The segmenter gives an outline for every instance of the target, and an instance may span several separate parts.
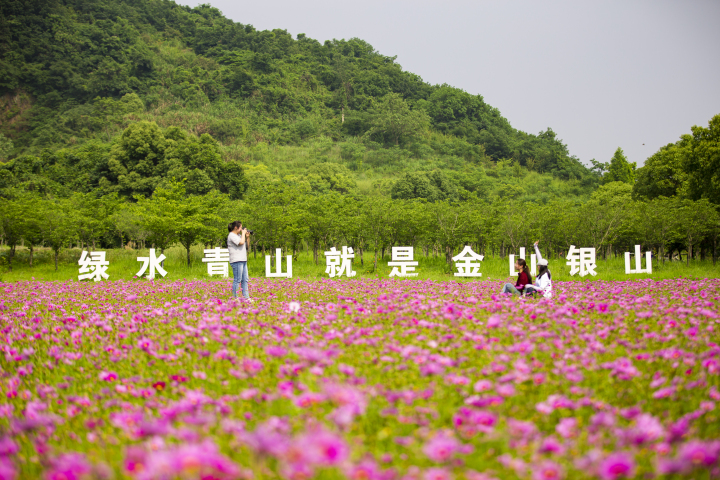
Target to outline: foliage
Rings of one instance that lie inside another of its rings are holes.
[[[14,0],[0,5],[0,24],[4,25],[0,47],[0,133],[13,140],[12,158],[40,155],[47,148],[55,156],[59,150],[92,142],[109,142],[138,120],[156,122],[162,132],[139,127],[130,133],[150,141],[150,178],[137,178],[132,153],[122,150],[133,145],[127,138],[121,138],[112,157],[120,163],[96,172],[90,187],[131,195],[139,193],[147,195],[159,184],[155,174],[174,168],[187,169],[175,178],[187,178],[188,191],[206,189],[211,182],[186,164],[158,165],[164,155],[160,135],[168,127],[178,127],[199,137],[208,133],[236,158],[258,144],[299,146],[322,135],[341,145],[362,139],[370,151],[397,144],[416,158],[437,161],[450,154],[473,164],[511,158],[524,168],[582,182],[590,190],[598,181],[567,149],[551,129],[535,135],[515,130],[498,110],[486,104],[483,98],[447,85],[431,86],[358,38],[320,43],[301,34],[294,38],[284,30],[258,31],[251,26],[232,22],[207,4],[192,8],[165,1],[50,0],[45,2]],[[352,169],[363,169],[368,163],[358,147],[343,147]],[[220,191],[239,199],[243,192],[232,192],[208,172],[204,172]],[[378,153],[375,168],[395,153]],[[111,184],[97,185],[102,176]],[[434,134],[450,140],[438,142]]]

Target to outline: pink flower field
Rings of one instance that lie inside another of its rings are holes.
[[[601,478],[720,478],[720,422],[717,405],[720,400],[720,280],[557,282],[554,299],[521,299],[499,295],[500,284],[377,280],[373,281],[270,281],[253,279],[254,303],[231,300],[228,282],[0,283],[0,322],[3,352],[0,361],[0,479],[99,479],[264,479],[451,480]]]

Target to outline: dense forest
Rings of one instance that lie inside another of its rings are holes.
[[[250,25],[233,22],[208,5],[191,8],[165,0],[5,0],[0,5],[0,222],[3,242],[12,249],[19,243],[60,248],[71,243],[113,245],[128,241],[166,245],[170,218],[195,218],[195,233],[183,241],[212,243],[218,225],[238,211],[253,216],[258,226],[258,247],[322,248],[343,238],[381,250],[400,241],[451,251],[465,242],[502,253],[533,236],[544,236],[560,250],[575,241],[609,249],[614,242],[643,242],[659,250],[715,251],[720,184],[720,115],[654,154],[641,169],[628,161],[620,147],[608,162],[589,160],[590,169],[573,156],[551,128],[533,135],[518,130],[482,97],[447,85],[430,85],[360,39],[318,41],[282,30],[257,31]],[[663,235],[638,234],[626,221],[650,210],[663,222]],[[370,240],[369,232],[389,211],[405,222]],[[33,223],[26,219],[41,211],[73,228]],[[700,215],[696,229],[681,225],[679,213]],[[506,223],[509,217],[523,225],[522,242]],[[441,235],[431,226],[448,222],[453,233]],[[355,223],[342,230],[336,220],[349,214]],[[345,238],[353,230],[363,237]]]

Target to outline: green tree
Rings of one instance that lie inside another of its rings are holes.
[[[636,163],[629,163],[622,149],[618,147],[614,154],[603,178],[603,183],[620,182],[626,183],[632,185],[635,180]]]
[[[41,224],[46,245],[50,247],[54,254],[55,271],[58,267],[58,259],[60,251],[67,246],[73,240],[77,238],[77,226],[72,205],[68,199],[55,199],[46,201],[45,206],[46,207],[44,220]]]
[[[7,159],[14,147],[13,143],[11,140],[1,133],[0,134],[0,162],[4,161]]]
[[[683,168],[687,176],[687,184],[683,193],[688,197],[696,200],[706,198],[716,205],[720,205],[720,113],[711,119],[707,128],[696,126],[692,126],[692,136],[684,135],[680,143],[686,147],[686,154],[683,159]]]
[[[0,198],[0,228],[6,243],[9,248],[8,263],[9,270],[12,271],[12,261],[15,255],[16,247],[21,241],[25,232],[26,220],[29,213],[20,200]]]
[[[423,110],[411,110],[409,106],[403,99],[401,95],[394,93],[390,93],[383,97],[377,109],[377,113],[373,125],[373,133],[389,137],[397,147],[400,140],[408,139],[417,136],[429,128],[429,117]]]
[[[702,199],[697,201],[689,200],[684,200],[682,204],[682,208],[678,213],[680,214],[679,229],[687,249],[686,263],[689,265],[689,261],[693,256],[693,247],[700,243],[718,221],[718,213],[714,206],[706,199]]]

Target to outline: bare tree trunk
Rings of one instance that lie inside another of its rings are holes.
[[[59,270],[58,269],[58,258],[59,250],[55,250],[54,260],[55,266],[55,271]]]

